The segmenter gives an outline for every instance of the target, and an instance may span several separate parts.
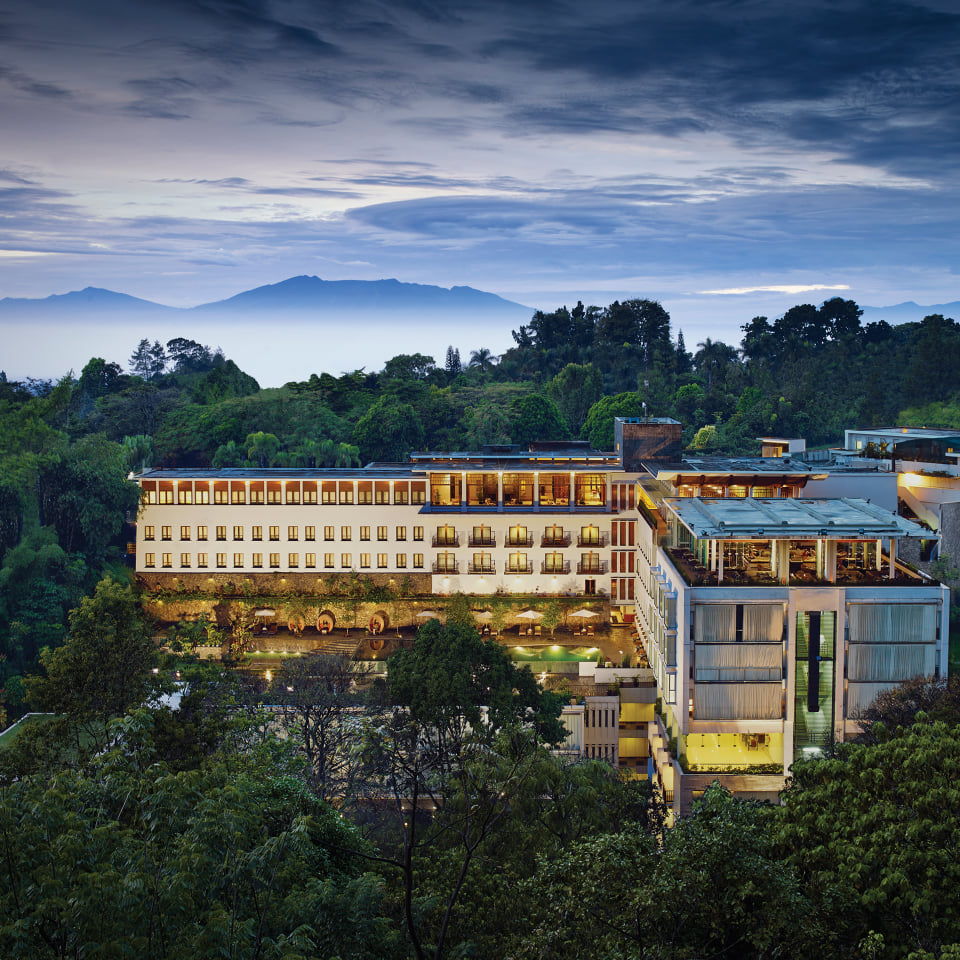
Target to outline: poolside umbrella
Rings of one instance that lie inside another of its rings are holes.
[[[521,618],[533,620],[542,618],[543,614],[537,611],[533,610],[527,610],[517,614],[518,618]]]
[[[493,615],[490,611],[482,611],[474,614],[475,619],[483,621],[488,621],[492,619]]]
[[[572,617],[583,618],[592,618],[598,615],[596,612],[583,608],[573,612],[568,616]]]
[[[430,610],[425,610],[416,614],[417,618],[429,619],[433,619],[438,618],[437,612]]]
[[[258,609],[253,613],[257,617],[271,617],[275,615],[276,611],[270,608],[261,608],[263,609]]]

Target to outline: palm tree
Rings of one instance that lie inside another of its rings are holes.
[[[495,364],[497,359],[488,348],[483,347],[479,349],[471,352],[468,368],[477,370],[481,374],[488,372]]]

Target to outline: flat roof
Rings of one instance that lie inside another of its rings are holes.
[[[822,472],[811,467],[801,461],[788,457],[777,458],[767,457],[697,457],[675,462],[664,463],[653,461],[643,463],[646,469],[660,480],[675,483],[678,478],[687,477],[710,478],[762,476],[768,481],[775,476],[810,479]]]
[[[356,478],[363,479],[422,478],[421,474],[415,474],[410,465],[386,463],[373,463],[361,468],[247,468],[243,467],[215,469],[209,468],[167,468],[149,469],[135,475],[136,480],[184,480],[188,479],[211,480],[271,480],[281,479],[306,480]]]
[[[930,533],[917,524],[862,499],[829,499],[679,498],[664,498],[664,504],[697,539],[860,539],[918,537],[929,537]]]
[[[899,427],[889,427],[887,428],[847,429],[846,433],[851,434],[880,437],[894,439],[922,439],[955,438],[960,437],[960,431],[956,430],[933,428]]]

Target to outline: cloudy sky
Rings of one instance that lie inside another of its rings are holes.
[[[462,2],[345,0],[0,0],[0,296],[37,297],[94,284],[171,305],[194,305],[294,275],[472,285],[537,307],[638,295],[662,300],[685,327],[692,316],[736,326],[756,314],[841,294],[866,305],[957,300],[960,99],[960,10],[955,0],[590,0],[466,0]]]

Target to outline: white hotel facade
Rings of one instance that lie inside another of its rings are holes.
[[[819,499],[817,489],[828,477],[789,457],[684,460],[680,448],[681,425],[668,419],[616,419],[616,451],[604,454],[581,444],[533,444],[530,450],[487,448],[479,453],[414,454],[409,464],[373,464],[357,470],[154,470],[142,474],[136,550],[137,576],[151,589],[177,583],[202,592],[214,583],[225,596],[246,581],[262,589],[322,595],[332,579],[354,571],[421,598],[463,592],[479,599],[495,593],[522,596],[532,606],[553,595],[589,598],[612,620],[633,623],[657,683],[657,708],[645,734],[650,746],[649,768],[675,812],[684,812],[714,778],[741,796],[774,798],[796,756],[846,738],[856,729],[856,716],[879,692],[915,676],[947,674],[949,590],[898,560],[898,544],[905,538],[931,536],[919,526],[863,499]]]

